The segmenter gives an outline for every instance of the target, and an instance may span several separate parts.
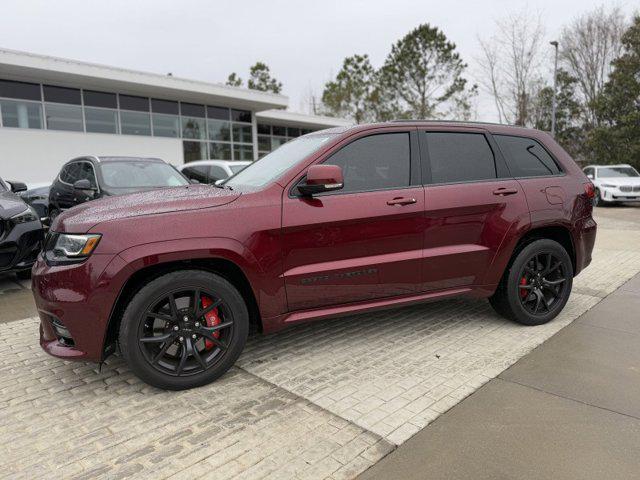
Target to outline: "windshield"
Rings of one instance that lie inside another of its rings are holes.
[[[101,169],[103,180],[105,187],[118,188],[154,188],[187,185],[188,182],[181,174],[168,164],[155,162],[106,162],[101,165]]]
[[[634,168],[630,167],[608,167],[604,168],[598,168],[598,176],[601,178],[609,178],[632,177],[639,177],[640,175]]]
[[[275,180],[289,169],[320,148],[333,135],[314,135],[306,137],[301,137],[286,143],[264,157],[248,166],[234,176],[229,178],[224,184],[229,186],[244,185],[258,187],[263,186]]]

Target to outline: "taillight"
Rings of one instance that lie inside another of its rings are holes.
[[[585,192],[588,198],[591,199],[595,198],[595,187],[593,183],[589,182],[583,184]]]

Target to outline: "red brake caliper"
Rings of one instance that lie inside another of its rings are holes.
[[[520,296],[523,298],[527,297],[528,293],[527,289],[521,288],[520,289]],[[525,276],[523,276],[520,281],[520,285],[525,285],[527,284],[527,280]]]
[[[204,315],[206,324],[209,328],[220,324],[221,320],[219,316],[218,308],[216,307]],[[206,308],[212,304],[213,304],[213,300],[207,296],[203,296],[201,299],[202,309]],[[205,338],[205,348],[209,350],[214,347],[214,343],[210,340]],[[221,332],[217,331],[212,334],[216,339],[220,337],[220,333]]]

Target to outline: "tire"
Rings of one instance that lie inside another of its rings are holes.
[[[166,274],[153,280],[137,292],[125,309],[119,331],[119,345],[123,356],[129,367],[141,380],[155,387],[170,390],[182,390],[205,385],[217,379],[233,366],[245,346],[249,328],[249,315],[245,301],[236,288],[221,276],[203,270],[182,270]],[[213,310],[221,326],[216,335],[207,317],[211,312],[199,315],[208,308],[204,303],[204,298],[209,298],[209,304],[220,304]],[[166,342],[159,342],[157,338],[170,337]],[[208,331],[209,337],[202,335],[202,331]],[[200,298],[196,303],[192,298]]]
[[[513,257],[494,295],[488,299],[496,312],[506,318],[525,325],[540,325],[549,322],[559,314],[566,304],[571,292],[573,276],[573,268],[570,256],[561,244],[547,238],[533,241],[514,253]]]

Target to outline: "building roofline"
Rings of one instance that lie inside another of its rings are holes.
[[[256,113],[256,117],[258,121],[262,121],[273,124],[280,124],[285,126],[292,125],[302,127],[323,129],[340,126],[349,126],[354,123],[351,121],[334,117],[315,115],[311,115],[283,110],[272,109]]]
[[[16,80],[44,82],[86,88],[105,89],[113,91],[177,100],[191,101],[250,109],[257,111],[288,106],[288,97],[283,95],[214,83],[122,68],[87,62],[8,49],[0,49],[0,65],[3,77]]]

